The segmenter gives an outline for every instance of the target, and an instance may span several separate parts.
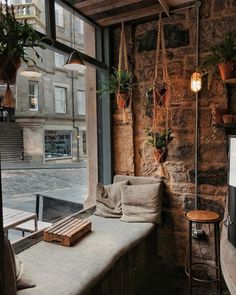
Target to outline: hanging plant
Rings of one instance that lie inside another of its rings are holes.
[[[8,5],[8,1],[6,0],[6,4],[0,3],[0,82],[5,83],[14,84],[15,82],[17,71],[21,64],[21,60],[27,63],[31,60],[35,65],[35,61],[30,58],[27,53],[26,48],[31,47],[34,51],[37,58],[41,58],[37,52],[34,47],[39,46],[37,47],[45,48],[41,43],[41,39],[39,35],[33,28],[25,19],[23,23],[16,20],[15,15],[14,8],[12,4],[10,8]]]
[[[146,142],[147,144],[152,146],[153,148],[153,156],[157,163],[161,163],[165,162],[168,154],[168,147],[169,143],[173,140],[172,134],[172,130],[170,129],[166,130],[163,132],[157,132],[153,131],[146,127],[145,132],[147,136],[147,140]]]
[[[119,109],[122,109],[128,105],[128,101],[133,85],[133,74],[125,70],[118,70],[114,68],[112,73],[102,84],[98,92],[103,93],[107,93],[114,94],[116,95],[117,103]]]
[[[125,34],[124,23],[122,23],[121,33],[120,37],[119,54],[118,69],[114,68],[112,73],[107,80],[103,82],[99,91],[101,93],[107,93],[115,94],[118,108],[123,111],[123,121],[125,124],[128,120],[127,108],[131,109],[132,92],[133,84],[133,75],[129,68],[128,63],[128,59]]]
[[[161,106],[166,105],[168,99],[169,93],[170,83],[168,73],[167,62],[165,45],[164,32],[162,18],[160,13],[159,15],[159,19],[157,31],[157,39],[156,50],[155,71],[153,83],[153,89],[154,109],[157,105]],[[158,79],[158,74],[160,61],[162,58],[162,79]],[[160,53],[161,51],[161,55],[160,57]]]

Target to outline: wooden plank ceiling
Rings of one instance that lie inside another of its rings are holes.
[[[142,18],[149,17],[164,11],[162,4],[164,3],[166,4],[165,9],[168,9],[168,5],[165,0],[161,0],[162,6],[158,0],[75,0],[74,5],[78,10],[103,27],[117,24],[123,21],[129,21]]]

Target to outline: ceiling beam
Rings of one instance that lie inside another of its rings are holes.
[[[141,18],[157,14],[160,12],[163,12],[163,9],[161,5],[160,4],[156,4],[154,5],[133,11],[130,11],[125,13],[117,14],[116,16],[108,17],[102,19],[98,19],[96,20],[98,24],[99,24],[102,26],[108,26],[123,22],[130,21],[132,20]]]
[[[91,15],[110,10],[130,5],[131,4],[136,4],[144,1],[142,0],[126,0],[128,1],[121,0],[117,0],[117,1],[112,3],[112,1],[110,0],[103,0],[103,2],[98,3],[95,5],[90,5],[82,9],[83,12],[87,14],[85,15]]]
[[[159,0],[159,2],[163,8],[168,17],[169,17],[170,13],[169,15],[169,6],[167,2],[165,1],[167,0]]]

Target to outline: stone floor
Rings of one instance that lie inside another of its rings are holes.
[[[184,271],[180,270],[175,270],[167,268],[163,268],[153,273],[148,279],[142,287],[137,294],[138,295],[188,295],[189,293],[188,283],[188,279]],[[194,282],[193,295],[217,295],[216,287],[215,284],[203,283]],[[222,295],[231,295],[227,289],[224,284]]]

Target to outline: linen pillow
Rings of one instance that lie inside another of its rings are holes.
[[[22,262],[20,258],[16,255],[15,254],[16,270],[16,284],[17,290],[31,288],[36,286],[35,282],[31,279],[31,277],[29,273],[25,267],[25,266]]]
[[[4,273],[5,291],[6,295],[16,295],[16,274],[15,259],[13,250],[9,241],[5,235],[4,236]]]
[[[158,183],[156,184],[134,185],[122,185],[121,190],[122,210],[123,214],[121,220],[127,222],[151,222],[156,224],[160,223],[161,213],[161,203],[162,187],[162,183]]]
[[[16,294],[16,290],[31,288],[36,286],[35,282],[33,281],[32,280],[24,265],[20,259],[17,255],[15,255],[14,251],[10,242],[6,236],[4,236],[4,277],[5,281],[6,295],[12,295]]]
[[[114,218],[119,218],[122,216],[121,197],[121,190],[120,190],[122,185],[127,185],[128,181],[127,180],[107,185],[103,185],[99,183],[97,185],[97,192],[96,197],[97,201],[96,203],[97,205],[95,215],[103,217]]]

